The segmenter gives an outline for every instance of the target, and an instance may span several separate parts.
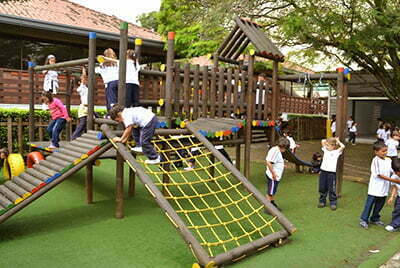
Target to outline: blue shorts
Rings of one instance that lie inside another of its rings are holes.
[[[270,178],[266,175],[267,179],[267,195],[274,196],[276,193],[278,188],[279,182],[280,181],[275,181]]]

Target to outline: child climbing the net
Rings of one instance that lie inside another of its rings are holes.
[[[151,142],[159,122],[156,115],[149,110],[143,107],[139,107],[125,108],[121,105],[115,104],[110,111],[110,118],[120,123],[123,122],[125,129],[121,137],[114,137],[112,141],[117,142],[126,143],[131,135],[132,135],[136,143],[136,147],[132,148],[132,151],[139,152],[143,152],[144,155],[149,158],[144,162],[147,164],[156,164],[160,163],[160,155],[156,151],[153,146]]]

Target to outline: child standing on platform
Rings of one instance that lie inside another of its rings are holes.
[[[54,94],[57,94],[57,91],[59,87],[58,80],[58,72],[53,70],[44,70],[43,73],[45,75],[44,79],[43,90],[46,92],[50,92]],[[51,64],[55,64],[56,63],[56,59],[54,55],[48,55],[45,62],[45,65]]]
[[[396,197],[394,205],[394,209],[392,213],[392,220],[390,224],[385,227],[386,231],[392,232],[400,230],[400,184],[396,183],[392,183],[392,187],[391,196],[388,201],[389,206],[393,203],[395,197]],[[394,173],[391,178],[394,179],[398,180],[400,183],[400,161],[399,159],[396,159],[392,160],[392,168]]]
[[[289,141],[285,138],[280,138],[277,145],[271,148],[268,152],[266,159],[266,166],[267,188],[267,193],[266,198],[279,210],[281,210],[275,202],[275,197],[278,187],[280,181],[283,174],[284,168],[284,162],[282,154],[284,152],[289,148]]]
[[[378,128],[376,133],[377,135],[377,141],[380,142],[384,142],[384,138],[386,134],[385,131],[383,122],[382,124],[380,124]]]
[[[59,148],[59,136],[65,126],[66,122],[71,120],[65,107],[63,103],[57,98],[53,97],[52,92],[44,92],[42,95],[42,100],[49,108],[52,120],[47,128],[47,131],[51,139],[51,143],[49,146],[50,149]]]
[[[135,54],[135,50],[130,49],[128,51],[127,49],[126,83],[126,108],[139,106],[139,76],[140,66]]]
[[[336,175],[337,163],[339,157],[342,153],[346,145],[340,142],[339,138],[330,138],[321,141],[322,146],[322,150],[324,153],[320,169],[319,187],[319,191],[320,195],[318,207],[322,208],[326,206],[326,199],[329,192],[330,207],[332,211],[337,209],[336,179]]]
[[[110,118],[118,122],[123,122],[125,126],[125,129],[121,137],[116,137],[112,140],[115,142],[119,142],[126,143],[132,134],[137,146],[131,149],[136,152],[143,152],[143,154],[149,158],[144,162],[147,164],[156,164],[160,163],[160,157],[152,145],[151,140],[159,123],[157,118],[154,113],[149,110],[142,107],[125,108],[122,106],[117,104],[113,106],[110,112]]]
[[[384,226],[384,224],[380,219],[380,213],[385,203],[385,201],[389,191],[390,183],[389,181],[384,179],[383,177],[391,177],[392,168],[391,166],[392,162],[390,158],[386,157],[387,153],[387,147],[384,143],[380,142],[376,142],[373,147],[375,155],[372,161],[371,166],[371,173],[370,180],[368,188],[368,194],[364,209],[360,217],[360,223],[359,223],[362,228],[368,229],[370,223],[381,226]]]
[[[105,91],[106,97],[106,106],[108,113],[114,104],[118,103],[118,89],[119,69],[116,55],[113,49],[109,48],[104,51],[104,56],[112,60],[105,60],[100,66],[95,68],[95,72],[100,74],[106,87]]]
[[[85,131],[87,123],[88,109],[88,95],[87,78],[86,72],[85,68],[82,68],[82,74],[80,78],[80,84],[78,88],[77,87],[77,92],[80,96],[81,103],[78,109],[78,115],[79,123],[74,132],[71,138],[73,140],[81,136],[84,131]]]

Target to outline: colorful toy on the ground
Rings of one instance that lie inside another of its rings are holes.
[[[25,168],[24,160],[21,154],[9,154],[7,158],[4,160],[3,173],[4,178],[9,179],[10,179],[15,176],[17,176],[23,172],[24,172]]]
[[[44,160],[45,158],[41,152],[35,151],[36,152],[32,152],[27,155],[27,168],[32,168],[34,164],[38,164],[41,160]]]

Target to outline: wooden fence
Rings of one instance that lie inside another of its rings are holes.
[[[186,64],[182,67],[180,63],[175,63],[172,95],[174,115],[183,118],[194,119],[207,116],[216,117],[229,117],[231,113],[245,113],[247,108],[246,99],[249,79],[246,71],[235,68],[216,68],[211,70],[207,67]],[[8,69],[0,69],[0,103],[7,104],[29,104],[28,72]],[[141,85],[140,98],[142,106],[159,106],[165,98],[165,85],[166,73],[155,70],[142,70],[140,76]],[[294,97],[281,94],[279,112],[307,114],[327,114],[327,105],[325,100]],[[272,104],[271,99],[271,80],[260,80],[255,83],[253,118],[259,120],[266,120],[270,118]],[[103,81],[98,77],[96,81],[96,88],[94,93],[95,105],[105,105],[105,95]],[[35,92],[41,93],[43,78],[42,73],[35,73]],[[67,75],[59,75],[60,92],[67,92]],[[78,105],[80,101],[77,93],[73,90],[71,98],[71,105]],[[40,95],[36,94],[35,103],[40,103]]]

